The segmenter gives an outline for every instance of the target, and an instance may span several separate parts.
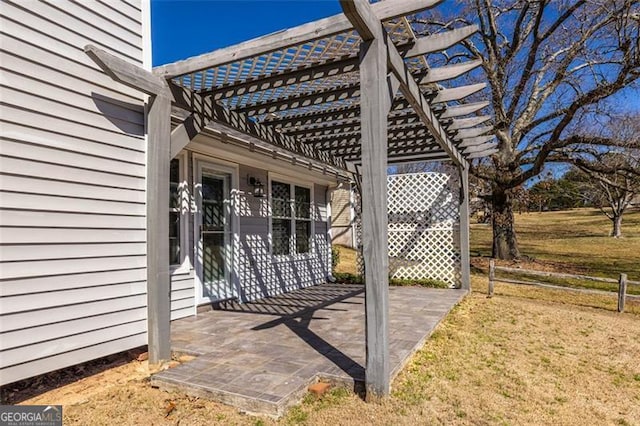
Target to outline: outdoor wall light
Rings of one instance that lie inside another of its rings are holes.
[[[264,187],[264,184],[257,178],[251,176],[247,176],[247,180],[249,185],[253,187],[253,196],[257,198],[264,198],[266,195]]]

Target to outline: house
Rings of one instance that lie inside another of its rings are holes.
[[[468,160],[495,152],[488,137],[467,132],[466,138],[455,133],[486,120],[482,117],[459,118],[484,108],[487,103],[458,103],[483,85],[445,88],[435,82],[453,78],[479,65],[479,61],[432,69],[418,84],[412,75],[428,67],[423,54],[455,44],[477,30],[474,25],[416,40],[404,17],[434,5],[435,1],[380,2],[370,5],[363,0],[341,2],[345,13],[187,60],[151,69],[149,3],[133,0],[108,2],[4,2],[2,9],[2,131],[0,325],[0,384],[11,382],[145,344],[149,345],[150,361],[158,362],[170,356],[170,321],[228,299],[247,301],[326,281],[330,273],[329,201],[336,188],[352,181],[361,195],[368,329],[367,382],[372,393],[388,394],[386,312],[388,257],[386,230],[386,163],[451,158],[461,171],[463,195],[468,192]],[[468,200],[460,198],[462,265],[468,264]],[[463,286],[468,286],[468,272],[463,269]],[[410,65],[398,53],[397,43]],[[381,42],[389,34],[392,44]]]

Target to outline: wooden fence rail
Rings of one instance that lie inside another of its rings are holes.
[[[536,281],[527,281],[504,278],[496,278],[496,271],[550,278],[555,278],[574,279],[588,281],[611,283],[618,283],[618,312],[623,312],[627,298],[640,299],[640,296],[632,295],[627,295],[627,287],[630,285],[640,285],[640,281],[634,281],[628,280],[627,274],[621,273],[618,280],[608,278],[594,277],[583,275],[560,273],[543,271],[527,270],[515,268],[496,266],[494,258],[489,261],[489,277],[488,296],[492,297],[494,293],[495,281],[514,284],[529,285],[553,289],[575,291],[585,293],[607,295],[614,295],[615,293],[610,291],[580,288],[563,286],[544,283]]]

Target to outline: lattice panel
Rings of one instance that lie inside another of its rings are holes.
[[[439,279],[455,287],[460,285],[459,213],[459,191],[449,175],[445,173],[418,173],[388,176],[389,245],[390,273],[391,278],[410,279]]]
[[[461,285],[461,262],[459,240],[459,191],[456,180],[447,173],[423,173],[392,175],[388,176],[388,204],[389,220],[388,229],[389,251],[389,274],[391,278],[406,279],[438,279],[456,287]],[[359,199],[357,199],[355,227],[358,250],[358,266],[361,273],[363,270],[361,228],[361,212]]]

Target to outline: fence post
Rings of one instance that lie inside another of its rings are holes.
[[[625,303],[626,299],[627,279],[627,274],[621,273],[619,279],[618,303],[618,312],[624,312]]]
[[[494,259],[490,259],[489,266],[489,275],[488,294],[489,299],[493,296],[494,292],[495,269],[495,261]]]

